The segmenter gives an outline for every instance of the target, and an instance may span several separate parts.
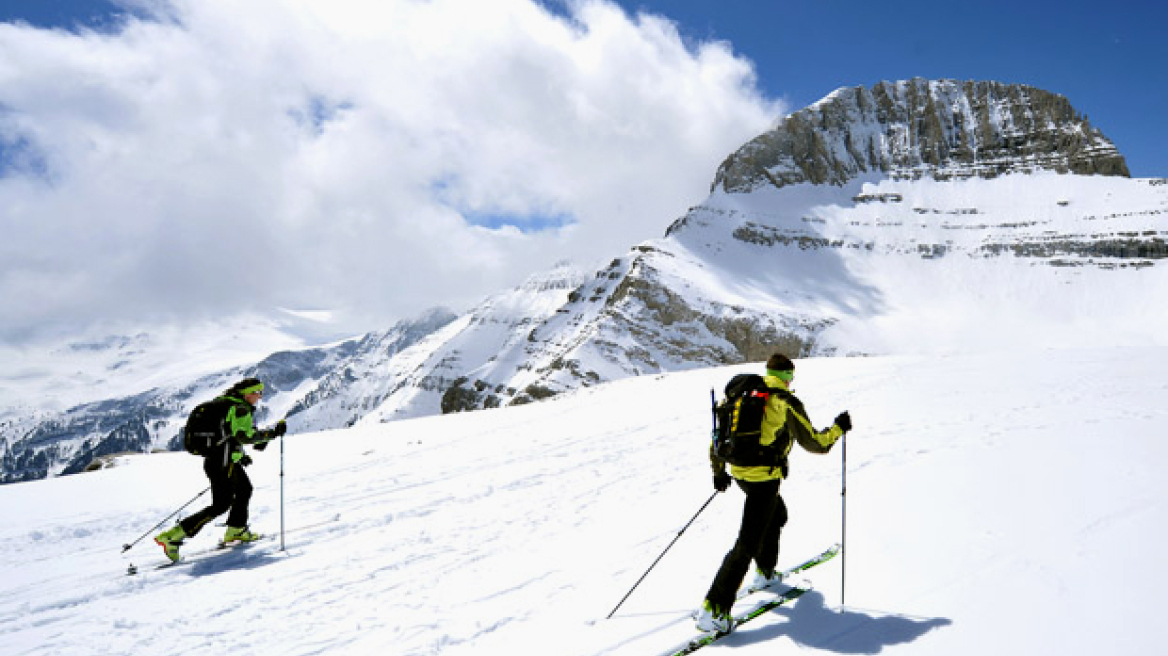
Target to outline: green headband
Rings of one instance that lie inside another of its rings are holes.
[[[256,393],[262,393],[264,389],[264,385],[262,382],[255,385],[248,387],[240,389],[239,392],[242,395],[246,395]]]
[[[793,378],[794,373],[793,370],[776,371],[778,370],[767,369],[767,375],[779,378],[785,382],[790,383]]]

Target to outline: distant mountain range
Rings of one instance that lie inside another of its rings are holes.
[[[729,156],[718,169],[708,199],[673,222],[662,238],[638,244],[596,272],[563,265],[486,299],[464,315],[439,309],[386,330],[330,346],[274,353],[263,360],[112,398],[101,398],[55,413],[7,411],[0,427],[0,476],[5,483],[81,471],[113,452],[177,448],[179,430],[190,408],[244,376],[259,376],[269,384],[260,424],[286,414],[292,430],[305,431],[526,403],[629,376],[766,359],[776,349],[797,356],[879,353],[989,343],[1038,346],[1094,339],[1144,339],[1163,330],[1163,313],[1150,308],[1151,298],[1164,298],[1168,202],[1168,179],[1130,179],[1122,154],[1061,96],[1022,85],[918,79],[838,90],[814,105],[794,113]]]

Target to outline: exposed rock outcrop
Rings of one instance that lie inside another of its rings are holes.
[[[1004,173],[1045,170],[1086,175],[1129,175],[1125,160],[1112,143],[1062,96],[1025,85],[1010,85],[989,81],[924,80],[919,79],[840,89],[818,103],[789,115],[773,129],[747,143],[720,165],[712,188],[741,194],[769,184],[778,187],[799,183],[841,185],[865,173],[878,173],[897,179],[972,177],[993,177]]]

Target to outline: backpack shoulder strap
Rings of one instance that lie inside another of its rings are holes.
[[[768,388],[768,392],[772,393],[778,396],[792,408],[797,412],[805,417],[806,415],[806,411],[802,402],[792,393],[788,390],[780,388]]]

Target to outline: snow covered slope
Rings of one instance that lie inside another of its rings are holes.
[[[956,352],[1003,345],[1164,343],[1168,310],[1151,300],[1168,294],[1168,187],[1162,180],[1045,173],[954,180],[855,180],[840,188],[801,184],[743,194],[716,194],[673,227],[672,236],[689,251],[716,251],[721,257],[702,257],[703,272],[729,289],[744,288],[742,303],[758,306],[766,313],[801,314],[806,324],[825,326],[811,337],[814,352],[873,353]],[[676,287],[698,277],[683,269],[661,284]]]
[[[708,389],[755,365],[630,378],[526,406],[378,424],[285,438],[285,521],[286,551],[273,541],[242,551],[196,556],[178,568],[155,570],[163,555],[148,538],[121,556],[121,545],[136,538],[206,486],[196,459],[180,453],[127,456],[121,466],[87,475],[0,486],[0,643],[11,656],[179,653],[194,656],[226,653],[454,655],[489,654],[643,655],[659,653],[691,633],[687,615],[699,602],[736,529],[742,497],[736,489],[717,497],[611,620],[603,619],[712,492],[706,455]],[[1168,487],[1159,466],[1168,456],[1160,428],[1168,418],[1168,348],[1039,349],[932,357],[814,358],[799,361],[794,385],[818,424],[847,407],[857,423],[848,441],[846,608],[840,608],[842,558],[811,572],[817,590],[707,649],[712,654],[828,653],[910,655],[1159,653],[1163,642],[1157,602],[1168,572],[1157,546],[1168,522]],[[780,562],[788,565],[840,539],[840,451],[822,457],[797,451],[784,493],[791,511]],[[255,458],[252,526],[265,532],[280,529],[280,455],[271,448]],[[210,546],[223,528],[211,526],[186,547],[192,553]],[[131,561],[141,573],[124,575]]]

